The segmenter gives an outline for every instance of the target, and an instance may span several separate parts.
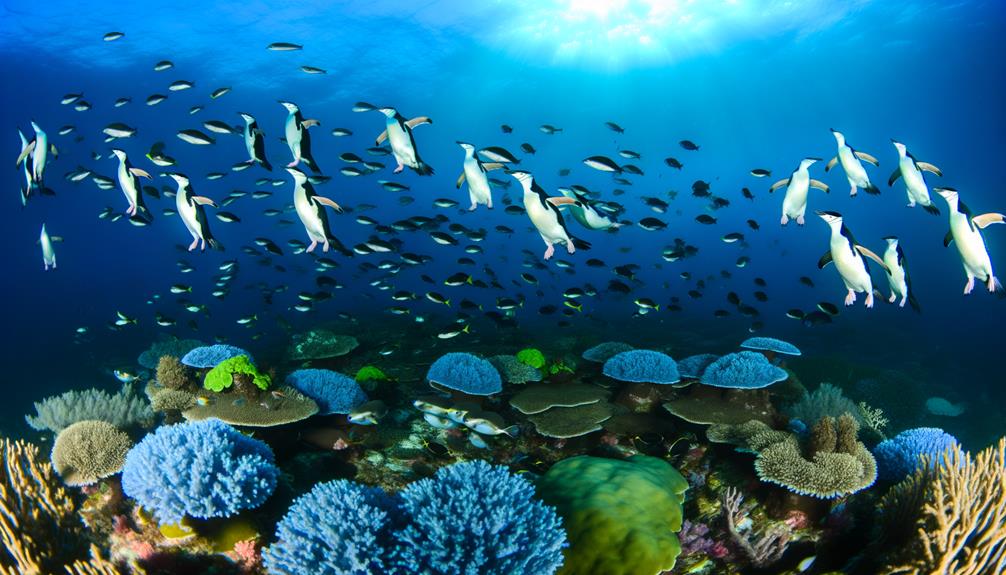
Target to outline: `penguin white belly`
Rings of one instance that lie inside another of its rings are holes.
[[[137,204],[138,195],[139,191],[134,184],[135,180],[129,172],[124,164],[120,163],[117,174],[117,177],[121,188],[130,205],[132,206]]]
[[[587,227],[594,230],[602,230],[610,228],[613,223],[607,218],[589,206],[583,208],[579,208],[582,214],[582,222]],[[581,220],[577,218],[579,222]]]
[[[952,234],[965,270],[969,277],[973,276],[985,282],[992,273],[991,261],[983,237],[979,232],[971,229],[966,217],[962,214],[956,214],[951,223]]]
[[[911,206],[917,203],[927,207],[931,202],[928,188],[921,173],[909,159],[907,162],[902,162],[902,177],[904,181]]]
[[[543,239],[549,243],[555,243],[566,244],[570,239],[564,227],[559,221],[554,212],[550,209],[543,206],[537,196],[533,194],[525,194],[525,209],[532,223],[536,228]]]
[[[47,162],[48,146],[47,136],[44,134],[38,134],[36,137],[36,146],[33,155],[32,172],[36,182],[41,182],[44,170]]]
[[[466,159],[464,163],[464,169],[465,175],[469,188],[469,193],[472,204],[479,204],[491,206],[491,190],[486,173],[480,169],[476,160],[472,159]]]
[[[312,241],[325,242],[327,237],[324,224],[316,211],[320,208],[313,204],[308,198],[306,193],[301,190],[296,190],[294,197],[294,201],[295,209],[305,228],[306,233]]]
[[[904,269],[898,265],[897,258],[897,252],[890,253],[892,254],[885,253],[884,260],[889,270],[887,275],[890,288],[893,294],[899,297],[903,297],[907,295],[908,288]]]
[[[846,287],[857,292],[872,293],[872,280],[861,256],[850,249],[848,241],[845,237],[840,237],[831,241],[831,251],[833,260]]]
[[[809,176],[805,174],[794,174],[787,188],[783,203],[783,213],[790,218],[799,218],[803,217],[806,211],[809,188]]]
[[[850,185],[866,188],[870,184],[868,176],[863,165],[848,146],[843,146],[839,151],[839,159]]]
[[[255,160],[254,138],[250,131],[246,125],[244,132],[244,139],[246,150],[248,154],[250,159]]]
[[[201,228],[198,223],[196,206],[189,203],[187,192],[178,192],[176,196],[176,207],[178,214],[183,221],[186,227],[192,236],[197,239],[204,239]]]
[[[391,146],[393,154],[400,163],[414,169],[418,168],[419,164],[416,158],[416,154],[409,135],[395,119],[389,119],[387,123],[387,128],[388,140]]]
[[[285,125],[285,135],[288,146],[293,156],[294,160],[299,162],[301,155],[302,128],[296,124],[296,116],[292,114],[288,116]],[[250,156],[254,157],[254,152],[252,151]]]

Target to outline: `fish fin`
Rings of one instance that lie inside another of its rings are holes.
[[[861,160],[869,163],[875,166],[875,167],[879,167],[879,161],[873,156],[864,152],[856,151],[855,150],[854,155]]]
[[[932,164],[927,162],[916,162],[916,166],[917,166],[919,170],[926,171],[936,175],[942,177],[942,172],[939,168]]]
[[[456,188],[460,189],[466,178],[466,174],[462,171],[456,182]]]
[[[502,429],[501,431],[507,435],[512,438],[517,436],[519,434],[520,430],[519,426],[515,424],[508,427]]]
[[[865,247],[857,244],[855,247],[856,250],[863,255],[873,260],[877,263],[890,275],[890,269],[888,265],[884,262],[882,258],[872,251]]]
[[[199,205],[207,205],[211,206],[215,208],[219,207],[213,200],[207,197],[203,196],[192,196],[192,200]]]
[[[34,150],[36,145],[36,140],[32,140],[22,151],[18,157],[16,163],[16,167],[19,167],[25,160]]]
[[[557,207],[563,205],[575,204],[577,200],[564,196],[560,196],[556,197],[549,197],[548,202]]]
[[[830,189],[827,185],[820,181],[815,179],[809,179],[809,186],[820,190],[826,192],[824,193],[829,193]]]
[[[817,267],[822,270],[825,267],[829,264],[833,262],[833,257],[830,250],[823,255],[822,255],[818,262]]]
[[[769,188],[769,192],[771,193],[780,188],[784,186],[789,184],[791,178],[786,178],[776,182]]]
[[[340,213],[344,211],[342,207],[334,201],[328,198],[323,196],[316,195],[313,197],[316,202],[329,207]]]
[[[833,169],[834,167],[838,162],[838,156],[835,156],[827,163],[825,167],[825,171],[826,173]]]
[[[931,204],[927,206],[922,206],[923,210],[932,215],[940,215],[940,211],[939,210],[935,205]]]
[[[952,233],[952,230],[949,230],[944,237],[943,242],[944,248],[949,247],[954,240]]]
[[[1002,224],[1006,223],[1006,215],[999,213],[987,213],[972,217],[972,221],[979,229],[984,229],[990,225],[995,224]]]
[[[893,185],[901,176],[900,166],[893,171],[889,178],[888,183],[889,187]]]
[[[506,167],[505,164],[498,162],[492,162],[488,163],[483,163],[482,166],[486,171],[490,171],[499,169],[503,169]]]
[[[424,116],[420,116],[409,120],[404,123],[411,129],[424,124],[432,124],[432,120],[428,117]]]
[[[141,168],[135,167],[131,167],[130,172],[135,176],[142,177],[148,179],[152,179],[152,176],[146,171]]]
[[[375,140],[376,145],[380,145],[387,139],[388,133],[387,135],[387,130],[384,130]]]
[[[301,126],[305,129],[309,129],[311,127],[316,126],[320,126],[321,122],[316,119],[306,119],[301,122]]]

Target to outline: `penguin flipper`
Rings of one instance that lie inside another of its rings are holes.
[[[316,195],[312,198],[318,203],[327,206],[335,210],[336,212],[341,213],[345,210],[337,203],[329,198],[322,196]]]
[[[950,246],[954,239],[952,234],[952,230],[951,230],[946,233],[946,234],[943,241],[943,244],[945,248]]]
[[[825,167],[825,171],[826,173],[830,171],[838,162],[838,156],[836,156],[829,160]]]
[[[19,167],[24,161],[33,151],[36,145],[36,141],[32,140],[21,152],[17,159],[15,167]]]
[[[311,127],[316,126],[320,126],[321,122],[316,119],[306,119],[301,122],[301,126],[305,129],[309,129]]]
[[[987,213],[972,217],[972,221],[978,228],[983,229],[993,224],[1006,224],[1006,215],[998,213]]]
[[[889,178],[888,182],[888,186],[891,187],[901,176],[900,166],[893,171]]]
[[[935,175],[942,177],[942,172],[939,168],[932,164],[927,162],[916,162],[916,165],[920,170],[929,172]]]
[[[458,178],[456,182],[456,189],[460,189],[466,178],[466,176],[464,172],[462,172]]]
[[[856,244],[854,247],[861,254],[873,260],[877,263],[884,269],[886,273],[890,274],[891,270],[890,269],[880,256],[873,252],[867,248],[861,245]]]
[[[211,206],[215,208],[219,207],[213,200],[207,197],[203,196],[192,196],[192,201],[199,205],[203,205],[203,206],[207,205]]]
[[[564,205],[575,204],[577,200],[564,196],[559,196],[557,197],[551,197],[547,198],[548,202],[557,207]]]
[[[789,184],[791,178],[786,178],[776,182],[769,188],[769,192],[771,193],[780,188],[784,186]]]
[[[140,168],[134,167],[130,167],[129,170],[134,176],[141,177],[148,179],[152,179],[152,177],[147,171]]]
[[[424,124],[432,124],[432,120],[428,117],[424,116],[420,116],[409,120],[404,123],[411,129]]]
[[[827,185],[820,181],[815,179],[809,179],[809,186],[820,190],[826,192],[824,193],[829,193],[830,189]]]
[[[388,135],[387,130],[384,130],[375,140],[376,145],[378,146],[380,145],[387,139]]]
[[[833,257],[830,249],[822,255],[818,262],[817,267],[822,270],[825,267],[829,264],[833,262]]]
[[[856,157],[863,161],[865,161],[875,166],[875,167],[879,167],[879,161],[873,156],[864,152],[855,151],[854,154]]]
[[[482,164],[482,166],[486,171],[490,171],[498,169],[503,169],[506,167],[505,164],[498,162],[491,162]]]

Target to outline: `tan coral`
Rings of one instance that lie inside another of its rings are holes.
[[[192,374],[192,370],[180,362],[179,358],[169,355],[165,355],[160,358],[156,370],[156,379],[160,386],[170,389],[182,389],[193,386],[194,380]]]
[[[538,433],[547,437],[563,439],[581,436],[602,429],[601,423],[612,417],[614,406],[607,402],[598,402],[574,407],[555,407],[544,412],[527,417],[535,426]]]
[[[59,433],[54,443],[51,455],[51,461],[55,470],[67,485],[74,486],[90,485],[121,470],[124,464],[126,455],[133,443],[128,435],[105,421],[86,420],[72,424]]]
[[[529,385],[510,400],[510,404],[519,411],[527,415],[540,413],[554,407],[573,407],[595,403],[607,397],[608,393],[605,389],[594,385],[578,383],[559,384],[547,383]]]
[[[282,387],[271,392],[261,394],[259,399],[250,399],[239,393],[233,392],[199,396],[197,405],[183,412],[183,416],[190,421],[199,421],[215,417],[231,425],[251,427],[269,427],[287,424],[306,419],[318,412],[318,405],[311,399],[291,387]]]

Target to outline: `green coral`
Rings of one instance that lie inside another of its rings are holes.
[[[204,388],[216,392],[220,392],[231,387],[234,382],[234,376],[241,374],[251,376],[253,384],[262,390],[267,389],[271,382],[270,376],[260,373],[247,355],[241,355],[223,361],[207,373],[204,380]]]
[[[560,575],[587,575],[601,573],[608,575],[651,575],[672,569],[681,550],[676,533],[682,525],[682,504],[688,484],[678,471],[661,459],[637,454],[625,460],[580,456],[563,460],[552,467],[537,483],[538,494],[545,503],[556,507],[563,520],[570,543]]]
[[[354,379],[358,382],[375,381],[386,381],[388,378],[386,374],[380,369],[375,366],[368,365],[360,368],[356,374]]]
[[[544,367],[546,362],[545,358],[541,351],[536,348],[526,348],[519,351],[516,355],[518,361],[536,369],[540,369]]]
[[[556,375],[560,373],[574,373],[574,369],[570,366],[565,363],[560,359],[554,361],[549,365],[548,370],[550,375]]]

